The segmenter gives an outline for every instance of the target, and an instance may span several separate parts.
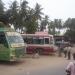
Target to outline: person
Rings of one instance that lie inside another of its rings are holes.
[[[36,53],[31,57],[35,58],[39,58],[39,56],[40,58],[39,53]]]
[[[62,55],[63,49],[63,44],[60,44],[59,47],[59,57],[63,56]]]
[[[72,59],[71,58],[71,45],[69,43],[67,50],[68,60]]]
[[[72,51],[71,51],[74,61],[75,59],[75,43],[72,48]]]
[[[67,55],[67,50],[68,48],[67,45],[64,49],[64,56],[66,59]]]
[[[66,68],[67,75],[75,75],[75,61],[71,62],[70,61]]]

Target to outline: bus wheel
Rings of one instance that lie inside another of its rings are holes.
[[[35,49],[36,53],[38,53],[39,55],[43,54],[43,49],[41,48],[37,48]]]

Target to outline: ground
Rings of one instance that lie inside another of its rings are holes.
[[[27,55],[22,61],[14,62],[15,63],[5,62],[0,62],[0,75],[18,75],[18,74],[23,72],[28,73],[31,71],[40,70],[47,67],[47,68],[50,67],[56,67],[61,65],[65,63],[69,63],[68,62],[64,57],[53,56],[55,55],[51,56],[49,55],[45,56],[41,56],[38,58],[32,58],[32,56],[31,55]]]

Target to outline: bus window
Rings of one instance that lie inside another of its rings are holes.
[[[33,40],[33,43],[36,44],[44,44],[44,39],[39,37],[35,37]]]
[[[28,44],[33,44],[33,38],[31,37],[32,38],[28,38]]]
[[[29,44],[33,44],[33,38],[31,37],[25,37],[24,40],[25,43]]]
[[[9,43],[23,43],[23,39],[22,41],[21,37],[15,36],[9,36],[8,39],[9,39]]]
[[[27,43],[28,45],[28,38],[27,37],[23,37],[24,43]]]
[[[53,37],[50,37],[50,44],[54,44],[54,40]]]
[[[15,43],[24,43],[24,42],[21,36],[20,35],[20,34],[14,32],[10,32],[12,33],[8,32],[7,31],[7,36],[8,41],[10,44]],[[8,33],[9,33],[10,33],[9,35]],[[14,33],[14,34],[13,35],[13,33]]]
[[[45,44],[49,44],[49,38],[45,38]]]
[[[0,44],[3,44],[6,48],[8,46],[7,43],[5,35],[2,31],[0,34]]]

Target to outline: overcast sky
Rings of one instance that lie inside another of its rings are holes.
[[[73,18],[75,18],[75,0],[26,0],[29,2],[29,6],[33,8],[34,8],[35,4],[38,3],[40,4],[43,9],[42,12],[44,12],[44,14],[49,16],[51,20],[56,19],[54,18],[65,20],[70,17]],[[9,2],[11,1],[15,1],[13,0],[1,0],[6,3],[5,4],[11,3]],[[21,0],[16,0],[19,1]]]

